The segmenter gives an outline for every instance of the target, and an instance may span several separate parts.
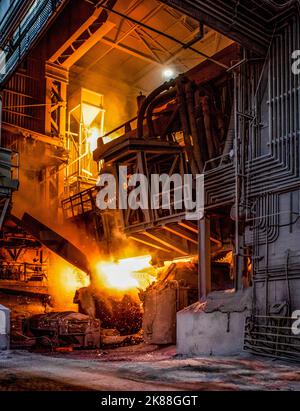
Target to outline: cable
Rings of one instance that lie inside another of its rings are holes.
[[[26,105],[10,106],[6,106],[2,107],[3,110],[7,110],[19,108],[26,108],[39,107],[52,106],[50,107],[57,105],[61,105],[59,106],[66,104],[63,102],[59,102],[57,103],[46,103],[36,104]]]
[[[210,61],[226,69],[230,69],[229,68],[228,66],[200,51],[192,47],[178,39],[177,39],[170,35],[146,24],[139,21],[123,13],[119,12],[104,5],[100,6],[106,10],[121,17],[134,23],[164,37],[165,37],[174,42],[181,45],[184,49],[188,49],[200,55]]]

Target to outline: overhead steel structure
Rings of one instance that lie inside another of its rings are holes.
[[[137,0],[124,9],[120,1],[64,2],[46,2],[23,2],[22,16],[7,15],[7,22],[0,44],[6,51],[8,72],[1,78],[6,80],[4,94],[3,126],[9,145],[16,134],[31,144],[36,141],[51,149],[51,164],[39,171],[39,179],[44,183],[47,203],[56,208],[62,198],[62,168],[66,166],[67,92],[70,82],[69,69],[74,68],[73,77],[86,75],[103,67],[115,53],[121,51],[157,68],[189,51],[199,60],[194,68],[187,67],[185,75],[158,87],[141,102],[137,116],[104,136],[109,137],[120,131],[121,137],[104,145],[101,137],[93,158],[112,168],[126,163],[132,171],[151,172],[205,173],[205,217],[197,223],[187,223],[183,214],[173,209],[163,213],[121,211],[118,228],[136,241],[158,252],[163,258],[199,254],[199,287],[201,302],[209,300],[213,282],[212,263],[221,259],[219,251],[233,251],[233,266],[235,285],[234,301],[225,312],[229,331],[224,332],[224,339],[230,335],[230,314],[242,306],[244,289],[253,284],[253,297],[246,325],[245,347],[260,354],[299,358],[299,342],[291,332],[292,313],[300,307],[300,264],[299,231],[300,201],[299,137],[300,77],[291,70],[293,52],[300,49],[300,14],[299,1],[259,0],[162,0],[139,19],[136,9],[144,2]],[[111,214],[104,216],[95,207],[96,186],[63,200],[64,214],[78,220],[92,221],[98,231],[97,242],[113,231]],[[153,19],[165,7],[172,8],[172,16],[182,13],[195,19],[189,28],[189,40],[184,41],[153,26]],[[202,49],[208,27],[227,37],[226,47],[218,48],[220,37],[216,36],[215,52],[210,54]],[[47,27],[47,36],[41,37],[38,50],[34,47],[24,69],[12,76],[14,68],[33,44],[43,27]],[[171,57],[161,39],[178,46]],[[41,26],[37,27],[26,16],[30,9],[30,16],[40,17]],[[144,46],[133,49],[130,42],[134,36]],[[46,26],[58,11],[54,26]],[[139,71],[149,79],[146,66]],[[128,27],[121,36],[122,25],[127,21]],[[201,307],[198,314],[205,317],[206,313]],[[201,342],[196,334],[198,347],[201,352]],[[118,62],[107,69],[118,69]],[[191,347],[195,346],[191,330]],[[68,20],[68,31],[63,23]]]

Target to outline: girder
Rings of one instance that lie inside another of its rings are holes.
[[[294,7],[299,7],[299,1],[290,1],[283,5],[276,6],[275,2],[271,2],[267,0],[225,0],[160,0],[160,2],[174,8],[187,14],[243,45],[261,54],[265,54],[271,41],[277,17],[282,16],[283,13],[293,11]]]

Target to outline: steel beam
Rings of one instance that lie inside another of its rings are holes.
[[[157,60],[155,60],[149,56],[141,52],[140,52],[122,44],[115,42],[106,37],[104,37],[100,39],[101,43],[114,47],[112,48],[118,49],[125,52],[130,55],[136,57],[145,61],[151,63],[155,64],[159,66],[162,66],[163,64]]]
[[[22,137],[35,140],[52,146],[59,147],[63,147],[63,143],[62,140],[55,137],[50,137],[46,135],[27,129],[14,125],[2,122],[2,126],[3,130],[7,131],[13,134],[22,136]]]
[[[138,237],[133,236],[129,236],[128,238],[145,245],[159,250],[168,253],[172,252],[170,250],[162,247],[149,241],[144,240]]]
[[[45,113],[45,134],[53,137],[53,136],[64,139],[66,128],[66,113],[67,95],[68,73],[66,69],[53,63],[46,63],[45,71],[46,73]]]
[[[102,8],[109,11],[114,14],[118,15],[118,16],[126,19],[129,21],[147,29],[154,33],[158,34],[176,43],[181,45],[183,47],[192,51],[210,61],[215,64],[220,66],[226,69],[230,68],[229,67],[220,62],[213,58],[189,45],[174,37],[160,30],[146,24],[118,11],[109,9],[109,8],[103,5]]]
[[[210,230],[210,219],[207,215],[203,219],[199,220],[199,248],[198,252],[199,258],[198,270],[199,290],[199,300],[205,299],[208,294],[211,290],[211,253]]]
[[[88,274],[91,274],[91,269],[90,264],[86,256],[76,247],[66,239],[50,228],[41,223],[39,220],[37,220],[30,215],[25,213],[20,221],[21,228],[23,228],[41,243],[46,247],[55,253],[74,266]]]
[[[182,255],[185,256],[189,253],[188,252],[180,248],[178,248],[178,246],[167,241],[166,240],[156,236],[146,231],[142,234],[160,243]]]
[[[194,226],[193,226],[186,222],[184,223],[185,222],[180,222],[179,225],[183,227],[196,234],[198,234],[198,229]]]
[[[74,52],[78,50],[79,49],[74,47],[75,45],[79,40],[82,35],[89,30],[91,26],[95,23],[100,16],[102,9],[96,9],[92,15],[68,38],[68,40],[47,60],[51,63],[58,63],[59,65],[59,59],[65,54],[68,49],[73,47],[74,48]],[[101,30],[102,26],[102,24],[100,28]]]
[[[83,41],[81,46],[80,46],[72,52],[70,56],[65,59],[62,64],[62,66],[69,69],[73,65],[95,45],[101,40],[101,38],[105,35],[115,27],[115,24],[111,22],[105,22],[101,27],[92,34],[87,40]]]
[[[272,36],[272,28],[266,19],[251,9],[256,2],[250,0],[248,4],[242,5],[237,1],[226,2],[219,0],[215,1],[199,0],[159,0],[160,2],[176,9],[199,21],[248,48],[260,54],[265,55]]]
[[[168,226],[163,226],[163,229],[175,235],[188,241],[193,243],[194,244],[198,244],[198,241],[195,240],[186,234],[181,231],[179,231],[174,228],[172,228]]]
[[[87,71],[91,69],[94,65],[98,63],[107,55],[116,48],[116,45],[118,45],[124,40],[133,32],[134,32],[137,27],[139,27],[139,24],[136,24],[133,26],[118,39],[115,40],[114,43],[113,47],[106,51],[98,58],[91,64],[86,68],[82,71]],[[158,13],[158,11],[164,7],[162,4],[160,4],[152,10],[146,15],[141,19],[141,22],[147,22],[147,21]],[[126,12],[128,14],[135,10],[135,8],[141,3],[137,2],[135,5],[127,9]],[[122,18],[121,22],[122,22],[127,19],[123,18]]]

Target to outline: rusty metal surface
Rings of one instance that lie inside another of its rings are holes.
[[[30,317],[28,324],[28,333],[33,335],[38,338],[45,337],[49,339],[51,345],[71,345],[75,347],[85,348],[100,347],[100,321],[79,313],[69,311],[67,312],[54,312],[46,314],[40,314]]]
[[[91,270],[90,271],[90,266],[86,256],[76,247],[69,241],[65,238],[60,235],[25,212],[22,218],[21,222],[21,226],[45,246],[56,254],[64,259],[71,264],[75,266],[79,269],[89,274]]]

